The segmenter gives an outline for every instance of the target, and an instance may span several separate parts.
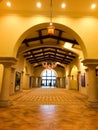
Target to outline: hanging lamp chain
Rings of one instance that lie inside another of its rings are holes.
[[[52,25],[52,0],[51,0],[50,5],[50,22]]]

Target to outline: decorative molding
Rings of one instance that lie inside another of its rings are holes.
[[[16,64],[17,60],[16,58],[12,57],[0,57],[0,64],[6,65],[10,65],[8,66]]]
[[[93,65],[97,66],[98,64],[98,59],[86,59],[82,61],[83,65],[88,66],[89,65]]]

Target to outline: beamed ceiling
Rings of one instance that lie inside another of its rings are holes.
[[[71,63],[78,55],[69,50],[64,48],[63,45],[66,43],[64,42],[68,42],[73,45],[71,46],[74,48],[76,47],[74,46],[79,46],[79,45],[76,39],[74,39],[72,35],[67,32],[63,30],[61,30],[56,27],[53,35],[49,35],[47,32],[47,26],[46,28],[42,28],[38,30],[29,34],[28,35],[22,42],[22,44],[19,50],[20,53],[22,51],[23,56],[24,56],[29,63],[32,64],[38,63],[37,66],[39,66],[43,63],[41,62],[48,62],[46,61],[53,62],[58,62],[58,63],[67,65]]]

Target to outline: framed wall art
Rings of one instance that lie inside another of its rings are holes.
[[[85,73],[81,75],[81,86],[84,87],[85,87]]]
[[[15,91],[19,91],[20,90],[21,80],[21,73],[20,72],[16,72],[15,83]]]

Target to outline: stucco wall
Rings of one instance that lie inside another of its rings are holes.
[[[42,23],[49,22],[49,20],[47,17],[41,16],[26,16],[15,14],[11,14],[9,15],[1,15],[0,18],[0,56],[16,56],[17,50],[20,44],[22,39],[26,34],[22,34],[30,28],[38,24]],[[54,22],[57,23],[64,25],[68,27],[74,31],[76,32],[76,34],[72,34],[75,36],[77,33],[79,36],[82,40],[86,49],[87,53],[87,58],[98,58],[97,52],[98,54],[98,48],[96,47],[98,43],[98,35],[97,37],[98,31],[98,18],[90,17],[83,17],[79,18],[63,17],[65,16],[61,17],[60,16],[53,19]],[[83,46],[80,42],[82,48],[83,50]]]
[[[53,69],[56,71],[57,77],[64,77],[65,73],[65,69],[60,67]],[[38,77],[40,77],[41,76],[43,71],[44,71],[44,69],[41,65],[41,67],[36,67],[34,70],[33,74]]]
[[[88,79],[86,69],[88,67],[84,66],[83,65],[83,64],[79,59],[78,57],[77,59],[73,61],[70,65],[66,67],[66,79],[68,80],[69,78],[69,84],[67,84],[67,88],[72,89],[79,89],[79,92],[83,94],[87,95],[87,87],[88,81],[87,77]],[[85,86],[84,88],[81,84],[81,76],[84,75],[85,73]],[[77,68],[77,73],[75,70],[75,74],[71,72],[73,71],[72,70],[75,65]],[[72,80],[72,73],[74,77],[73,78]],[[78,87],[75,87],[76,86]]]
[[[1,90],[2,83],[3,71],[3,65],[0,64],[0,92]]]

